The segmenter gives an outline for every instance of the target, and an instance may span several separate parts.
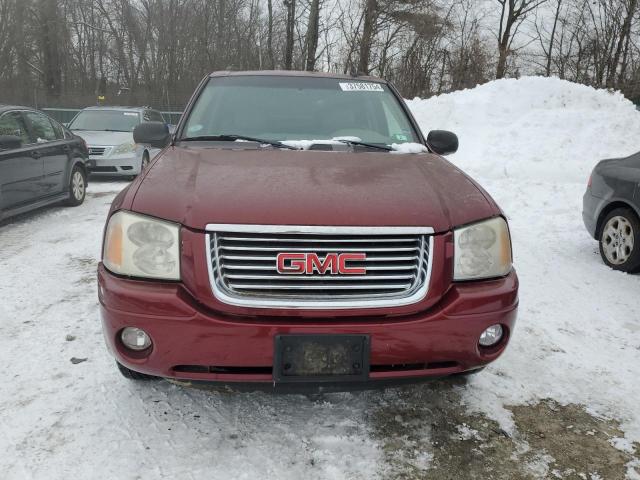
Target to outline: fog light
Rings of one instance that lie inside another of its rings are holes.
[[[503,335],[503,329],[500,324],[496,324],[491,326],[484,330],[480,336],[479,340],[479,344],[484,347],[489,347],[493,346],[498,343],[501,339]]]
[[[121,339],[124,345],[129,348],[133,350],[140,351],[147,349],[151,344],[151,340],[147,333],[143,330],[138,328],[132,327],[127,327],[122,330],[121,335]]]

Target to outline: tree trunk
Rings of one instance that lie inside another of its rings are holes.
[[[547,57],[547,62],[545,72],[547,77],[550,77],[551,73],[551,67],[553,55],[553,50],[555,38],[556,31],[562,4],[562,0],[557,0],[557,8],[554,20],[549,46]]]
[[[505,77],[508,52],[509,37],[507,33],[505,33],[504,40],[499,42],[499,57],[496,72],[496,79],[501,79]]]
[[[49,95],[55,98],[60,96],[61,91],[62,76],[61,65],[61,59],[59,49],[59,43],[58,26],[60,22],[58,15],[57,0],[41,0],[39,7],[39,14],[41,26],[40,33],[41,50],[43,55],[43,78],[46,90]]]
[[[273,69],[275,68],[275,64],[273,46],[273,9],[272,0],[268,0],[268,26],[267,47],[270,65],[270,68]]]
[[[637,6],[638,0],[630,0],[627,12],[621,31],[613,58],[611,68],[609,69],[606,81],[606,86],[609,88],[615,88],[615,79],[623,49],[626,42],[626,38],[630,35],[631,25]]]
[[[369,74],[369,67],[370,55],[374,33],[374,30],[377,13],[377,0],[366,0],[364,16],[364,24],[360,48],[360,52],[358,68],[358,73]]]
[[[311,0],[306,41],[306,51],[307,55],[305,69],[308,71],[312,71],[315,69],[316,55],[318,40],[319,19],[320,7],[320,0]]]
[[[226,55],[225,36],[226,32],[225,25],[226,4],[225,0],[218,0],[217,7],[218,12],[216,30],[216,41],[215,50],[217,53],[214,57],[217,63],[213,66],[217,69],[223,68],[225,69],[230,66],[226,64],[228,56]]]
[[[285,0],[284,4],[287,8],[286,40],[285,49],[285,70],[292,70],[293,58],[294,37],[295,17],[295,4],[296,0]]]

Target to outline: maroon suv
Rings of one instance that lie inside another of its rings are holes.
[[[276,387],[294,383],[314,387],[352,389],[387,381],[411,380],[476,371],[503,353],[514,327],[518,301],[518,279],[513,269],[509,228],[500,208],[480,186],[441,156],[457,150],[458,138],[450,132],[433,131],[425,138],[394,86],[378,78],[295,72],[218,72],[206,77],[197,88],[173,136],[162,122],[141,124],[134,133],[136,141],[164,149],[141,176],[114,199],[105,231],[103,260],[98,269],[99,295],[105,339],[125,377],[140,379],[160,377],[209,382],[262,383]]]

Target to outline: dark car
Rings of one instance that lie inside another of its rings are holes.
[[[485,190],[440,155],[457,151],[458,138],[450,132],[433,131],[425,138],[398,92],[386,81],[372,77],[296,72],[219,72],[206,77],[194,95],[172,138],[165,123],[143,123],[134,130],[135,141],[164,148],[143,174],[115,198],[107,219],[102,259],[98,271],[98,291],[105,339],[123,374],[130,378],[168,377],[191,381],[261,383],[266,386],[353,389],[388,382],[460,374],[479,370],[502,354],[513,332],[518,304],[518,278],[512,266],[510,234],[504,214]]]
[[[87,177],[86,163],[88,156],[88,150],[85,142],[54,120],[39,111],[19,106],[0,106],[0,220],[21,213],[37,208],[62,201],[71,206],[82,204],[86,195]]]
[[[626,158],[604,160],[597,164],[592,173],[583,200],[583,220],[588,231],[600,243],[600,252],[603,262],[614,269],[631,273],[640,272],[640,152]]]

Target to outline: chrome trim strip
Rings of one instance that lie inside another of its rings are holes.
[[[221,289],[214,277],[212,257],[211,239],[217,237],[211,233],[206,233],[205,238],[205,248],[209,280],[215,298],[223,303],[234,306],[267,309],[318,310],[335,310],[396,307],[414,304],[424,299],[430,287],[432,268],[434,261],[434,236],[427,237],[428,244],[428,253],[426,275],[424,282],[418,289],[409,296],[390,298],[378,298],[371,294],[369,299],[361,299],[351,298],[341,301],[338,296],[330,300],[311,300],[289,299],[245,298],[241,296],[231,296]],[[318,233],[351,234],[355,229],[368,228],[375,228],[377,234],[385,234],[391,230],[385,227],[305,227],[267,226],[275,229],[279,228],[287,230],[273,231],[268,233]],[[235,232],[238,227],[255,229],[261,227],[256,225],[224,225],[208,224],[207,230],[221,226],[234,229],[218,231],[231,231]],[[419,231],[402,232],[404,233],[433,233],[433,229],[426,227],[417,227]],[[296,228],[312,228],[313,232],[291,231]],[[334,228],[342,228],[353,229],[348,231],[341,230],[337,232]],[[256,233],[255,230],[240,230],[246,232]],[[425,256],[420,255],[422,262]],[[390,227],[391,229],[405,227]],[[218,249],[217,242],[214,248]],[[420,264],[417,271],[420,272]]]
[[[263,252],[279,252],[283,251],[292,252],[306,252],[311,249],[317,251],[329,251],[338,250],[341,252],[371,252],[375,253],[384,252],[407,252],[420,251],[420,246],[410,247],[383,248],[381,247],[335,247],[333,246],[324,248],[310,247],[290,247],[286,246],[274,247],[261,247],[243,246],[225,245],[224,249],[232,252],[253,251],[260,253]]]
[[[355,235],[366,234],[384,235],[403,234],[431,234],[435,233],[432,227],[379,226],[308,226],[286,225],[232,224],[207,224],[204,230],[211,232],[263,233],[306,234],[334,235],[332,234],[351,234]]]

